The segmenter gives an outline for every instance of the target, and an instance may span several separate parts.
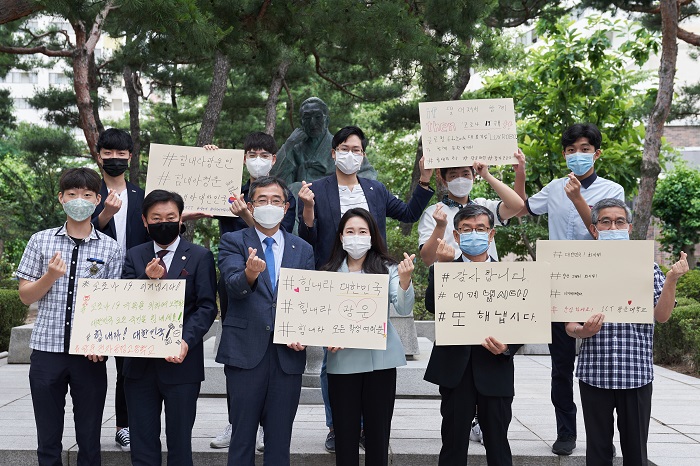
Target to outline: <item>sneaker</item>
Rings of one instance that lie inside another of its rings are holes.
[[[469,440],[481,443],[483,446],[483,435],[479,425],[478,420],[474,419],[472,422],[472,424],[469,436]]]
[[[365,449],[365,442],[366,438],[365,437],[364,430],[361,430],[360,434],[359,443],[360,448],[364,451]]]
[[[260,452],[264,452],[264,432],[262,426],[259,426],[256,437],[256,450]]]
[[[115,437],[115,442],[121,447],[122,451],[130,451],[130,437],[129,428],[125,427],[117,431]]]
[[[230,444],[232,432],[232,424],[227,424],[227,425],[217,436],[217,437],[210,442],[210,448],[228,448]]]
[[[576,447],[576,436],[567,436],[565,437],[558,437],[552,447],[552,452],[555,454],[565,456],[571,455],[573,451]]]
[[[335,432],[333,431],[329,431],[324,444],[326,450],[330,453],[335,453]]]

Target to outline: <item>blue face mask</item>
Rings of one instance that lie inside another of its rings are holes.
[[[461,233],[459,242],[461,251],[466,255],[475,256],[482,254],[489,248],[489,233],[485,232],[481,233],[473,230],[472,233]]]
[[[582,176],[592,168],[594,163],[594,153],[584,153],[578,152],[566,156],[566,162],[567,166],[574,174],[578,176]]]
[[[598,240],[629,240],[629,233],[628,229],[612,229],[608,230],[598,231]]]

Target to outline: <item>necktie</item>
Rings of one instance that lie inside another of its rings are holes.
[[[275,260],[272,248],[272,245],[276,242],[272,237],[266,237],[263,242],[265,243],[266,247],[264,255],[265,257],[266,267],[268,271],[272,285],[273,291],[276,287],[276,271]]]
[[[168,272],[166,264],[163,259],[166,254],[170,251],[166,250],[161,250],[156,253],[159,259],[159,263],[165,270],[163,277],[164,278],[166,277]]]

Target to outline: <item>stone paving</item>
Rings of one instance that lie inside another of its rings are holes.
[[[584,465],[585,433],[580,413],[578,447],[571,457],[558,457],[550,452],[555,435],[554,412],[549,400],[549,381],[550,361],[548,356],[516,355],[516,395],[513,406],[513,419],[510,429],[511,447],[516,465]],[[649,456],[653,465],[700,466],[700,380],[656,366],[649,444]],[[22,466],[36,464],[36,434],[28,382],[28,364],[7,364],[0,359],[0,442],[0,465]],[[390,447],[392,465],[436,465],[440,442],[440,420],[438,399],[397,399],[393,421]],[[326,433],[322,404],[300,405],[294,426],[292,445],[292,465],[334,465],[334,456],[322,449]],[[198,403],[198,415],[193,434],[194,461],[196,465],[225,465],[227,452],[209,448],[209,442],[226,423],[225,399],[213,397],[201,397]],[[108,363],[110,383],[102,431],[103,465],[129,465],[128,454],[120,451],[114,442],[114,366],[112,361]],[[76,450],[70,396],[67,400],[64,441],[64,464],[76,464]],[[482,445],[471,442],[469,464],[486,465],[485,453]],[[257,456],[257,464],[262,464],[262,455]],[[618,456],[615,464],[623,464]],[[617,452],[621,451],[616,437]],[[578,404],[578,387],[575,391]]]

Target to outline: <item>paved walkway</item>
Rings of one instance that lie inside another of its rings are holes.
[[[516,390],[510,436],[515,465],[584,465],[585,431],[579,414],[579,447],[572,456],[559,458],[551,453],[551,444],[555,436],[554,412],[549,400],[549,357],[518,355],[516,359]],[[700,380],[655,366],[656,375],[649,443],[649,455],[653,465],[700,466]],[[36,434],[28,382],[28,365],[7,365],[0,361],[0,465],[17,466],[36,464]],[[440,445],[440,426],[439,401],[434,399],[401,399],[396,402],[390,444],[392,465],[435,465]],[[323,445],[326,433],[322,405],[300,405],[295,421],[292,445],[292,465],[334,465],[334,456],[325,452]],[[221,398],[199,398],[198,415],[193,434],[193,445],[196,465],[225,465],[227,452],[209,448],[209,442],[226,423],[225,399]],[[119,451],[114,441],[114,365],[109,362],[110,387],[107,397],[102,433],[103,465],[129,465],[128,454]],[[76,451],[70,397],[67,402],[64,444],[65,455],[64,464],[76,464]],[[485,452],[481,445],[470,443],[470,464],[485,465]],[[617,452],[621,448],[616,438]],[[257,464],[263,464],[259,454]],[[622,464],[620,457],[615,464]]]

